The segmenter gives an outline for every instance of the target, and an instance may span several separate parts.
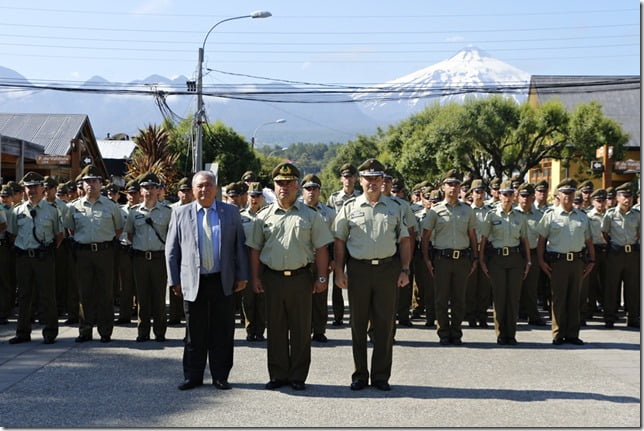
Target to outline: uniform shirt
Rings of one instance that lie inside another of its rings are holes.
[[[525,217],[521,212],[517,211],[513,208],[508,212],[504,211],[500,204],[495,209],[487,213],[483,224],[481,234],[487,238],[494,248],[511,247],[516,247],[520,244],[521,238],[527,237],[527,227]]]
[[[423,230],[427,229],[433,232],[432,242],[435,249],[454,249],[461,250],[470,247],[469,231],[476,228],[476,217],[472,209],[469,205],[459,201],[453,206],[447,203],[447,201],[443,201],[433,205],[423,223]]]
[[[524,214],[526,220],[527,234],[526,236],[528,240],[530,249],[534,249],[537,247],[538,239],[539,234],[537,230],[538,223],[539,223],[543,215],[544,214],[531,205],[531,209],[527,212],[522,210],[520,206],[518,206],[514,209]]]
[[[472,203],[471,207],[477,220],[475,229],[477,241],[479,244],[481,240],[481,234],[483,229],[483,225],[486,216],[489,211],[493,209],[491,206],[484,204],[480,207],[478,207]]]
[[[333,238],[329,229],[321,215],[314,209],[297,200],[290,209],[282,209],[276,201],[259,212],[253,224],[252,232],[246,241],[246,245],[254,249],[260,250],[260,261],[271,269],[279,271],[300,269],[314,261],[314,251],[332,242]]]
[[[128,234],[132,234],[132,248],[141,251],[163,251],[166,245],[159,238],[159,236],[165,241],[172,212],[170,207],[158,201],[153,208],[149,209],[142,203],[132,206],[129,210],[124,230]],[[148,219],[152,220],[153,226],[149,224]]]
[[[604,216],[607,212],[601,213],[594,208],[587,212],[587,216],[589,221],[592,239],[594,244],[598,245],[602,245],[607,244],[602,234],[601,227]]]
[[[559,206],[546,211],[537,227],[537,232],[542,236],[547,238],[546,251],[559,253],[580,252],[583,248],[585,244],[585,240],[591,238],[590,228],[586,214],[582,211],[574,208],[569,212],[564,211],[562,207]]]
[[[326,205],[334,209],[336,213],[340,211],[340,209],[346,201],[354,197],[357,197],[361,195],[361,192],[355,189],[352,194],[346,194],[343,189],[335,192],[331,194],[327,201]]]
[[[610,236],[611,243],[621,247],[627,245],[632,245],[638,242],[640,227],[640,211],[631,209],[625,213],[619,210],[619,207],[614,207],[607,210],[601,226],[601,230]]]
[[[42,245],[46,246],[50,245],[54,242],[57,235],[62,233],[63,229],[58,211],[43,199],[34,207],[27,201],[13,207],[9,215],[7,231],[16,236],[14,243],[15,246],[23,250],[36,249]],[[31,210],[35,210],[35,220],[31,214]],[[35,226],[35,234],[38,239],[34,238],[34,224]]]
[[[332,208],[320,202],[318,202],[317,206],[317,210],[324,220],[328,227],[331,232],[333,232],[333,225],[336,215],[336,211]]]
[[[245,237],[248,238],[251,234],[254,221],[257,215],[257,212],[251,211],[249,207],[240,210],[240,217],[243,229],[244,229]]]
[[[121,207],[120,208],[122,216],[124,221],[128,221],[127,220],[130,210],[134,205],[124,204],[119,206]],[[129,239],[126,231],[124,230],[119,237],[119,242],[123,245],[131,245],[131,243]]]
[[[118,205],[111,200],[103,196],[100,196],[94,204],[88,202],[87,197],[80,198],[70,203],[70,209],[65,227],[74,230],[73,238],[77,242],[83,244],[97,243],[110,241],[116,236],[116,231],[122,229],[124,223],[122,214]]]
[[[397,250],[397,244],[402,238],[409,237],[409,232],[404,220],[404,215],[401,206],[388,197],[381,195],[373,207],[364,194],[346,202],[337,214],[333,227],[336,238],[345,241],[349,254],[352,258],[362,260],[383,259],[393,256]]]
[[[62,200],[58,198],[54,198],[56,199],[52,202],[46,201],[46,199],[44,199],[47,203],[55,208],[59,214],[61,226],[63,225],[64,220],[66,220],[68,212],[69,212],[69,208],[66,203]]]
[[[8,216],[8,209],[7,211],[4,205],[0,205],[0,224],[5,223],[7,223],[8,219],[7,214]],[[0,234],[0,239],[5,239],[6,235],[6,230],[3,230]]]
[[[401,205],[406,226],[415,230],[415,231],[419,231],[419,227],[416,222],[416,218],[409,202],[394,195],[388,196],[400,205]]]
[[[555,207],[551,204],[547,203],[545,204],[540,206],[536,205],[533,205],[533,208],[535,208],[540,212],[543,214],[549,209]]]

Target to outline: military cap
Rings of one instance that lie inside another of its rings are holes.
[[[70,180],[65,183],[66,188],[67,186],[68,192],[75,192],[77,189],[76,183],[75,182]]]
[[[468,180],[464,180],[461,184],[461,189],[467,192],[468,191],[470,190],[471,184],[471,179],[466,179]]]
[[[4,196],[5,197],[10,196],[13,194],[13,190],[8,184],[4,184],[0,190],[0,196]]]
[[[384,173],[383,176],[385,179],[388,179],[393,181],[395,175],[395,171],[391,168],[386,166],[383,172]]]
[[[500,188],[501,180],[500,178],[496,177],[492,179],[489,184],[490,188],[494,190],[498,190]]]
[[[511,185],[513,189],[517,189],[523,182],[523,179],[519,177],[521,176],[516,175],[511,178]]]
[[[394,178],[392,181],[392,191],[394,192],[398,192],[404,189],[404,181],[398,178]]]
[[[514,192],[513,184],[512,180],[504,180],[501,184],[499,189],[500,193]]]
[[[81,180],[96,179],[102,179],[102,176],[100,170],[95,166],[90,164],[85,167],[81,172],[79,176]]]
[[[129,193],[135,193],[140,191],[140,186],[139,182],[135,179],[129,181],[126,185],[126,192]]]
[[[442,177],[442,183],[456,182],[461,183],[462,181],[462,175],[458,170],[454,169],[449,169]]]
[[[257,176],[256,175],[253,171],[245,171],[241,178],[241,181],[249,181],[253,182],[257,180]]]
[[[595,190],[594,190],[591,195],[591,199],[606,199],[607,197],[607,193],[605,189],[600,188]]]
[[[631,183],[625,183],[615,188],[615,192],[618,194],[629,195],[629,196],[633,194],[633,188]]]
[[[538,182],[534,186],[536,191],[547,191],[549,187],[549,185],[547,181],[546,180],[542,180]]]
[[[412,191],[413,192],[421,191],[422,193],[422,188],[423,188],[429,185],[429,181],[427,180],[425,180],[413,186]]]
[[[340,168],[340,174],[341,176],[350,175],[355,175],[357,174],[357,170],[353,164],[349,163],[344,163]]]
[[[300,173],[296,166],[289,162],[284,162],[279,164],[274,168],[272,172],[272,176],[273,180],[277,181],[282,180],[296,180],[300,178]]]
[[[384,172],[385,168],[383,164],[376,159],[370,158],[372,159],[368,159],[364,162],[357,168],[361,176],[384,176]]]
[[[249,188],[248,184],[245,182],[242,181],[238,182],[241,188],[242,194],[247,193]]]
[[[263,194],[261,186],[259,182],[253,182],[249,184],[249,195],[252,196],[258,196]]]
[[[43,185],[44,183],[45,188],[54,188],[58,186],[58,181],[52,176],[46,176],[45,175]]]
[[[159,187],[161,184],[161,182],[157,175],[151,172],[146,172],[137,179],[139,183],[140,187]]]
[[[583,197],[581,192],[582,191],[578,190],[576,191],[575,192],[573,202],[578,204],[582,202],[583,201]]]
[[[120,188],[118,185],[111,183],[110,183],[105,186],[105,189],[108,194],[109,193],[116,194],[120,192]]]
[[[441,191],[437,189],[430,191],[430,195],[429,199],[433,202],[435,202],[439,201],[443,199]]]
[[[41,174],[31,171],[30,171],[21,179],[21,183],[25,186],[42,185],[44,184],[44,178]]]
[[[184,177],[180,179],[178,183],[178,190],[182,190],[183,191],[192,189],[191,188],[190,180],[188,177]]]
[[[616,195],[615,188],[611,186],[611,187],[606,188],[606,192],[607,196],[605,197],[610,198],[614,198]]]
[[[56,193],[59,194],[67,194],[70,192],[66,183],[60,183],[62,184],[58,184]]]
[[[232,197],[239,196],[245,193],[244,189],[242,186],[243,182],[235,182],[228,184],[225,189],[225,192],[228,197]]]
[[[302,186],[303,188],[310,187],[316,187],[320,188],[321,186],[321,181],[318,176],[317,176],[313,174],[308,174],[303,178],[302,182]]]
[[[22,185],[15,181],[10,181],[6,184],[11,188],[12,192],[12,194],[21,193],[24,191],[24,187]]]
[[[533,185],[529,183],[525,182],[518,186],[518,191],[520,195],[525,196],[533,195],[535,193],[535,189]]]
[[[592,192],[594,188],[594,185],[591,180],[586,180],[579,184],[577,188],[583,192],[589,193],[593,193]]]
[[[562,192],[573,192],[576,190],[577,186],[577,181],[571,178],[566,178],[560,182],[557,186],[557,191]]]
[[[482,179],[474,179],[471,183],[471,189],[474,190],[485,190],[486,187]]]
[[[431,193],[433,190],[433,188],[428,186],[425,186],[420,189],[420,190],[422,197],[426,199],[430,199]]]

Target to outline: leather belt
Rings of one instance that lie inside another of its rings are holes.
[[[373,266],[381,265],[393,261],[394,257],[390,255],[390,257],[379,259],[356,259],[352,257],[350,258],[353,260],[360,263],[367,264]]]
[[[571,262],[577,260],[584,259],[585,252],[571,252],[565,253],[547,252],[546,255],[548,260],[551,261],[565,260]]]
[[[280,275],[284,277],[289,277],[297,275],[303,273],[307,272],[311,273],[310,269],[311,265],[310,264],[303,267],[297,269],[291,270],[274,270],[267,266],[266,265],[266,269],[272,272]]]
[[[53,244],[44,248],[32,249],[22,249],[18,247],[14,247],[14,249],[16,256],[26,256],[30,258],[41,258],[46,257],[50,255],[54,249]]]
[[[0,246],[8,246],[9,244],[9,240],[7,239],[0,239]]]
[[[130,245],[132,244],[127,244],[119,243],[119,248],[123,250],[130,250],[132,246]]]
[[[639,244],[631,244],[633,245],[628,244],[623,246],[619,246],[612,244],[610,246],[610,251],[617,254],[618,253],[624,253],[628,254],[634,252],[639,252],[640,250]]]
[[[132,254],[135,256],[144,256],[145,260],[151,260],[154,258],[164,258],[166,252],[162,251],[144,251],[133,249],[132,250]]]
[[[92,252],[96,252],[100,250],[108,249],[112,247],[113,243],[112,241],[105,241],[107,242],[94,243],[86,244],[82,243],[78,243],[77,242],[76,247],[81,250],[91,250]]]
[[[470,255],[469,249],[458,250],[456,249],[433,249],[434,254],[439,257],[447,257],[452,259],[457,260],[464,256],[465,254]]]
[[[594,244],[594,248],[596,253],[606,253],[608,250],[608,245],[606,244]]]
[[[492,248],[493,251],[498,255],[504,256],[508,256],[511,254],[520,253],[520,248],[521,247],[518,246],[514,247],[510,247]]]

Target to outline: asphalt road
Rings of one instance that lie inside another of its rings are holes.
[[[0,327],[0,427],[403,427],[641,427],[640,331],[625,328],[622,321],[614,330],[606,330],[600,322],[592,322],[581,333],[585,346],[552,346],[549,328],[537,328],[520,323],[517,346],[497,346],[492,329],[464,328],[463,346],[439,347],[435,329],[425,328],[419,320],[413,328],[397,328],[390,392],[382,392],[370,387],[357,393],[348,388],[353,368],[349,327],[329,327],[327,344],[314,343],[307,390],[297,392],[288,387],[273,391],[264,390],[267,374],[265,343],[247,343],[243,329],[238,325],[236,332],[235,364],[230,377],[233,390],[219,391],[209,384],[190,391],[178,391],[177,386],[182,380],[181,364],[183,328],[168,328],[168,342],[135,343],[136,326],[116,327],[111,344],[101,344],[98,340],[76,345],[77,328],[62,325],[58,341],[52,345],[42,345],[41,328],[36,325],[30,343],[10,346],[7,341],[16,332],[14,322]],[[211,383],[207,370],[205,383]]]

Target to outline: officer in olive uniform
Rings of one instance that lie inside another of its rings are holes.
[[[266,291],[268,340],[267,352],[270,381],[266,385],[266,389],[276,389],[288,383],[296,390],[304,390],[311,359],[311,326],[312,292],[323,292],[327,287],[328,259],[327,245],[334,239],[320,214],[297,199],[299,171],[292,163],[280,163],[272,172],[275,188],[276,201],[258,213],[251,234],[246,243],[250,248],[250,261],[254,288],[256,292]],[[311,265],[314,261],[318,278],[314,281]]]
[[[355,185],[357,178],[357,169],[350,163],[345,163],[340,168],[339,172],[342,185],[342,189],[331,194],[328,199],[326,205],[332,208],[337,214],[346,201],[361,194],[359,190],[355,189]],[[340,326],[343,324],[344,312],[345,307],[344,302],[342,289],[338,287],[334,281],[332,292],[332,306],[334,318],[332,326]]]
[[[114,323],[113,292],[112,286],[114,273],[114,241],[123,230],[123,219],[119,206],[112,201],[100,195],[101,173],[94,165],[87,165],[81,173],[85,195],[69,205],[71,209],[66,226],[73,233],[75,258],[80,292],[79,336],[74,341],[84,342],[92,339],[93,326],[96,325],[102,342],[110,342]]]
[[[414,278],[414,285],[412,301],[412,319],[420,319],[424,311],[427,322],[433,324],[435,317],[433,314],[433,294],[431,297],[431,302],[426,302],[427,289],[432,280],[428,273],[422,256],[422,252],[420,248],[422,232],[418,229],[416,233],[416,244],[415,251],[412,258],[412,263]],[[420,190],[420,207],[414,213],[416,220],[416,225],[420,227],[422,223],[432,205],[430,198],[432,188],[428,186],[422,186]]]
[[[580,322],[580,290],[582,279],[590,273],[595,261],[595,254],[588,220],[584,212],[573,208],[573,199],[577,184],[574,179],[566,178],[557,187],[560,205],[546,212],[537,226],[539,236],[537,248],[537,258],[542,270],[549,276],[552,293],[552,330],[553,344],[558,345],[565,343],[582,345],[583,341],[579,338]],[[585,257],[584,246],[587,248],[588,258]]]
[[[490,193],[491,197],[485,203],[491,207],[494,207],[500,201],[499,194],[499,190],[501,182],[501,179],[495,177],[490,180],[489,185]]]
[[[132,244],[126,232],[122,232],[119,237],[117,258],[118,262],[118,279],[119,287],[118,291],[119,299],[119,318],[114,322],[118,325],[123,325],[131,323],[133,311],[135,292],[135,284],[134,269],[132,263]],[[124,221],[127,219],[130,209],[139,204],[141,199],[140,192],[140,186],[137,180],[133,179],[128,182],[125,187],[127,203],[120,206],[121,213]]]
[[[15,277],[16,273],[15,260],[15,255],[12,250],[11,246],[11,242],[6,232],[6,227],[0,231],[0,324],[6,324],[12,312],[13,307],[15,303],[16,291],[16,286]],[[5,217],[5,223],[6,223],[12,208],[11,197],[13,194],[13,190],[8,184],[4,184],[0,190],[0,198],[2,202],[0,205],[0,209]]]
[[[535,184],[535,201],[533,205],[535,209],[539,211],[543,214],[548,209],[552,207],[552,205],[548,203],[547,199],[548,197],[549,185],[546,180],[541,180]]]
[[[494,322],[498,345],[517,345],[516,330],[519,311],[521,288],[521,281],[526,277],[532,263],[528,252],[527,259],[522,256],[521,250],[529,250],[529,243],[527,237],[527,226],[524,214],[515,210],[513,206],[515,192],[511,181],[505,180],[500,187],[500,204],[493,210],[486,214],[482,227],[479,257],[480,267],[483,273],[490,278],[493,292],[494,304]],[[486,247],[489,241],[491,247]]]
[[[258,293],[254,291],[251,279],[249,285],[242,291],[243,295],[242,302],[243,313],[245,320],[245,328],[247,333],[246,340],[250,342],[260,342],[265,340],[264,333],[266,326],[266,308],[265,293],[262,292]],[[249,206],[239,212],[246,239],[252,234],[253,224],[257,214],[264,205],[264,200],[261,185],[257,182],[251,182],[249,185]]]
[[[606,188],[606,209],[608,209],[616,206],[617,202],[616,201],[616,197],[615,188],[611,186]]]
[[[16,278],[18,289],[19,314],[15,337],[9,340],[10,345],[30,341],[33,295],[39,294],[40,319],[45,325],[42,331],[45,345],[54,343],[58,333],[58,327],[55,282],[55,268],[54,249],[59,246],[63,238],[63,229],[58,211],[44,200],[44,178],[39,173],[29,172],[23,177],[22,182],[26,188],[28,200],[12,209],[9,217],[8,231],[14,240],[14,252],[16,256]]]
[[[165,262],[164,258],[165,240],[172,212],[170,207],[158,201],[160,181],[156,174],[149,172],[139,178],[143,202],[130,208],[124,230],[132,244],[132,264],[135,269],[134,274],[138,307],[138,334],[136,338],[136,342],[144,342],[150,340],[150,318],[154,319],[152,328],[156,341],[164,342],[167,328],[165,306],[167,279]]]
[[[360,181],[364,194],[346,201],[338,213],[334,222],[335,242],[334,248],[335,266],[334,276],[339,287],[348,289],[351,313],[352,347],[355,370],[352,376],[351,390],[360,390],[365,388],[370,377],[373,386],[380,390],[387,391],[391,389],[388,381],[391,375],[394,325],[395,320],[397,287],[409,285],[411,250],[409,239],[409,232],[401,205],[384,196],[381,190],[384,180],[384,167],[378,160],[369,159],[359,166]],[[370,373],[367,360],[367,326],[370,319],[373,327],[373,350]],[[343,272],[346,262],[347,273]]]
[[[322,217],[331,231],[336,214],[334,210],[328,206],[324,205],[320,200],[321,181],[317,175],[309,174],[302,179],[302,200],[305,204],[319,212]],[[326,330],[328,293],[328,288],[321,292],[317,292],[313,294],[312,303],[312,340],[323,343],[328,341],[325,334]],[[329,244],[328,248],[329,256],[329,271],[333,270],[332,266],[333,262],[333,244]]]
[[[625,183],[615,189],[616,193],[617,206],[607,210],[602,222],[602,232],[609,245],[606,263],[608,268],[604,300],[604,316],[606,327],[612,328],[617,318],[617,311],[620,295],[620,287],[623,282],[624,289],[624,300],[627,311],[627,326],[636,328],[640,328],[640,248],[639,244],[641,224],[641,218],[640,211],[632,208],[633,200],[633,186],[629,183]]]
[[[177,184],[178,186],[177,196],[180,197],[178,201],[170,205],[173,209],[174,208],[191,203],[194,199],[192,192],[191,183],[191,179],[188,177],[182,177]]]
[[[603,189],[595,189],[591,195],[592,209],[586,212],[589,221],[591,233],[594,245],[596,262],[591,272],[588,277],[584,278],[581,289],[581,302],[580,306],[582,325],[583,327],[588,320],[592,319],[594,312],[598,311],[597,304],[603,304],[603,300],[606,270],[606,257],[608,249],[608,245],[601,231],[601,226],[606,210],[606,191]]]
[[[591,200],[591,195],[594,190],[594,185],[591,180],[587,180],[579,183],[578,189],[581,193],[582,202],[581,203],[581,207],[584,211],[588,211],[593,208]]]
[[[443,176],[442,186],[445,197],[444,201],[432,207],[423,224],[422,249],[425,261],[429,271],[435,278],[435,299],[439,341],[441,345],[462,345],[462,322],[465,316],[466,287],[467,279],[476,269],[478,258],[476,232],[476,217],[470,206],[458,200],[462,178],[460,173],[453,169]],[[432,242],[431,251],[429,247],[430,238]]]
[[[9,181],[7,184],[11,186],[13,192],[12,195],[12,202],[13,206],[16,206],[24,201],[24,196],[25,188],[21,185],[15,181]]]

